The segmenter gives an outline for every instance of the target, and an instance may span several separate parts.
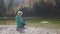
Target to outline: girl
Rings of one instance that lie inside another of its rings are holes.
[[[18,11],[16,17],[16,22],[17,28],[24,28],[25,22],[22,18],[23,12],[22,11]]]

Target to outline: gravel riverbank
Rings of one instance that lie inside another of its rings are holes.
[[[26,29],[22,29],[18,30],[20,31],[16,30],[16,26],[10,25],[0,25],[0,34],[60,34],[60,31],[59,31],[52,29],[40,28],[30,27],[26,27]]]

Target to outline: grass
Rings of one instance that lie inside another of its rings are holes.
[[[30,25],[31,26],[40,27],[51,28],[56,29],[60,29],[60,19],[56,19],[48,18],[50,19],[46,18],[35,18],[31,19],[27,19],[26,18],[28,27]],[[49,23],[40,23],[44,21],[47,21]]]
[[[31,19],[26,19],[27,21],[32,23],[33,22],[37,23],[36,22],[38,23],[42,21],[49,21],[51,23],[56,24],[60,24],[60,19],[56,19],[48,18],[50,19],[46,18],[35,18]]]
[[[26,26],[27,26],[40,27],[51,28],[56,29],[60,29],[60,19],[56,19],[48,18],[50,19],[44,18],[28,18],[30,19],[26,19]],[[15,19],[0,19],[0,25],[16,25]],[[44,21],[48,21],[48,23],[40,23]]]
[[[15,19],[0,19],[0,25],[15,25]]]

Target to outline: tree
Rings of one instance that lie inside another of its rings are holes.
[[[4,0],[0,0],[0,15],[4,15],[4,11],[5,13],[4,8]]]
[[[33,9],[36,16],[43,17],[55,17],[55,6],[52,4],[56,1],[54,0],[55,1],[49,0],[45,2],[44,0],[40,0],[42,1],[38,3],[40,4],[36,3],[38,2],[34,3],[33,7],[34,5]]]

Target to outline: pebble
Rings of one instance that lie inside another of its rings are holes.
[[[28,27],[27,28],[27,29],[21,31],[25,33],[21,33],[20,31],[16,31],[16,26],[9,26],[11,25],[4,26],[6,25],[2,26],[3,28],[0,27],[1,29],[0,30],[0,34],[57,34],[56,31],[55,31],[51,29],[40,28]],[[1,26],[1,25],[0,24],[0,26]]]

